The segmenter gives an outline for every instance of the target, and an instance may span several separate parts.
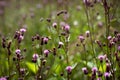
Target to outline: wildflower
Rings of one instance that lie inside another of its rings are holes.
[[[64,27],[64,30],[67,32],[69,32],[70,27],[67,23]]]
[[[88,71],[86,67],[83,67],[82,70],[84,73],[84,74],[88,74]]]
[[[100,78],[100,77],[96,79],[98,80],[103,80]]]
[[[1,77],[0,80],[7,80],[5,77]]]
[[[103,59],[106,57],[103,55],[99,55],[98,58],[100,61],[101,62],[103,62]]]
[[[32,58],[32,62],[36,63],[39,56],[36,52],[35,54],[33,54]]]
[[[107,80],[110,76],[110,73],[109,72],[105,72],[104,75],[104,76]]]
[[[69,75],[72,71],[72,67],[71,66],[67,66],[66,69],[66,70],[68,73]]]
[[[20,31],[21,32],[23,33],[27,31],[26,30],[25,28],[21,28]]]
[[[118,49],[119,52],[120,50],[120,44],[117,49]]]
[[[85,40],[84,36],[81,35],[78,37],[81,42],[81,43]]]
[[[54,22],[52,25],[55,29],[57,27],[57,23]]]
[[[108,36],[107,39],[110,40],[113,38],[110,36]]]
[[[16,49],[15,52],[16,54],[20,54],[21,52],[21,50],[20,49]]]
[[[43,38],[43,43],[46,44],[47,44],[47,43],[49,39],[46,37]]]
[[[93,73],[96,73],[97,71],[97,67],[93,67],[92,70]]]
[[[59,44],[58,48],[60,48],[65,44],[63,42],[59,42]]]
[[[46,57],[47,57],[50,52],[50,51],[46,49],[45,51],[44,49],[44,53]]]
[[[90,31],[86,31],[86,36],[89,37],[90,35]]]

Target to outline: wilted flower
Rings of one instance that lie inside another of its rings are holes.
[[[66,69],[69,75],[71,73],[72,69],[72,67],[71,66],[67,66]]]
[[[88,74],[88,71],[86,67],[83,67],[82,70],[84,73],[84,74]]]

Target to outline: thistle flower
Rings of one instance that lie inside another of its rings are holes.
[[[87,37],[91,36],[90,35],[90,31],[89,30],[85,32]]]
[[[36,63],[39,56],[37,53],[34,53],[32,57],[32,62]]]
[[[99,55],[98,58],[100,61],[100,62],[104,62],[103,61],[105,58],[105,56],[103,55]]]
[[[16,49],[15,52],[16,54],[20,54],[21,52],[21,50],[20,49]]]
[[[110,73],[109,72],[105,72],[104,75],[105,78],[109,78],[110,77]]]
[[[46,37],[43,38],[43,43],[46,44],[47,44],[49,39]]]
[[[81,43],[85,40],[84,36],[81,35],[78,37],[81,42]]]
[[[119,52],[120,50],[120,44],[117,49],[118,49]]]
[[[27,31],[26,30],[25,28],[21,28],[20,31],[21,32],[23,33]]]
[[[64,29],[67,33],[68,31],[69,33],[70,27],[67,23],[64,27]]]
[[[93,73],[96,73],[97,71],[97,67],[93,67],[92,70]]]
[[[7,80],[5,77],[1,77],[0,80]]]
[[[71,66],[67,66],[66,69],[66,70],[68,73],[69,75],[72,71],[72,67]]]
[[[88,71],[86,67],[83,67],[82,70],[84,74],[88,74]]]
[[[44,49],[44,53],[46,57],[47,57],[50,52],[50,51],[46,49],[45,51]]]
[[[57,27],[57,23],[54,22],[52,25],[55,29]]]

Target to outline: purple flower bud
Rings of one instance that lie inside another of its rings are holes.
[[[98,80],[103,80],[100,78],[100,77],[96,79]]]
[[[21,32],[23,33],[27,31],[26,30],[25,28],[21,28],[20,31]]]
[[[57,23],[54,22],[52,25],[55,29],[57,27]]]
[[[96,73],[97,71],[97,67],[93,67],[92,70],[93,73]]]
[[[88,74],[88,71],[86,67],[83,67],[82,70],[84,74]]]
[[[110,73],[109,72],[105,72],[104,75],[105,79],[106,78],[110,77]]]
[[[109,35],[107,39],[110,40],[113,38],[110,36]]]
[[[85,40],[84,36],[81,35],[78,37],[81,42],[81,43]]]
[[[120,50],[120,44],[117,49],[118,49],[119,52]]]
[[[69,32],[70,27],[67,23],[64,27],[64,30],[68,32]]]
[[[47,44],[47,43],[49,39],[46,37],[43,38],[43,43],[46,44]]]
[[[47,57],[50,52],[49,50],[44,50],[44,53],[46,57]]]
[[[1,77],[0,80],[7,80],[5,77]]]
[[[100,61],[101,62],[103,62],[103,59],[105,59],[105,56],[103,55],[99,55],[98,58]]]
[[[71,66],[67,66],[66,69],[69,74],[71,73],[72,69],[72,67]]]
[[[36,63],[39,56],[36,52],[35,54],[33,54],[32,58],[32,62]]]
[[[90,31],[86,31],[86,36],[89,37],[90,35]]]
[[[21,50],[20,49],[16,49],[15,52],[16,54],[20,54],[21,52]]]

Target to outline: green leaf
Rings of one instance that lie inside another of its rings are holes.
[[[35,64],[30,62],[26,62],[27,67],[34,73],[36,73],[38,70],[38,66]]]

